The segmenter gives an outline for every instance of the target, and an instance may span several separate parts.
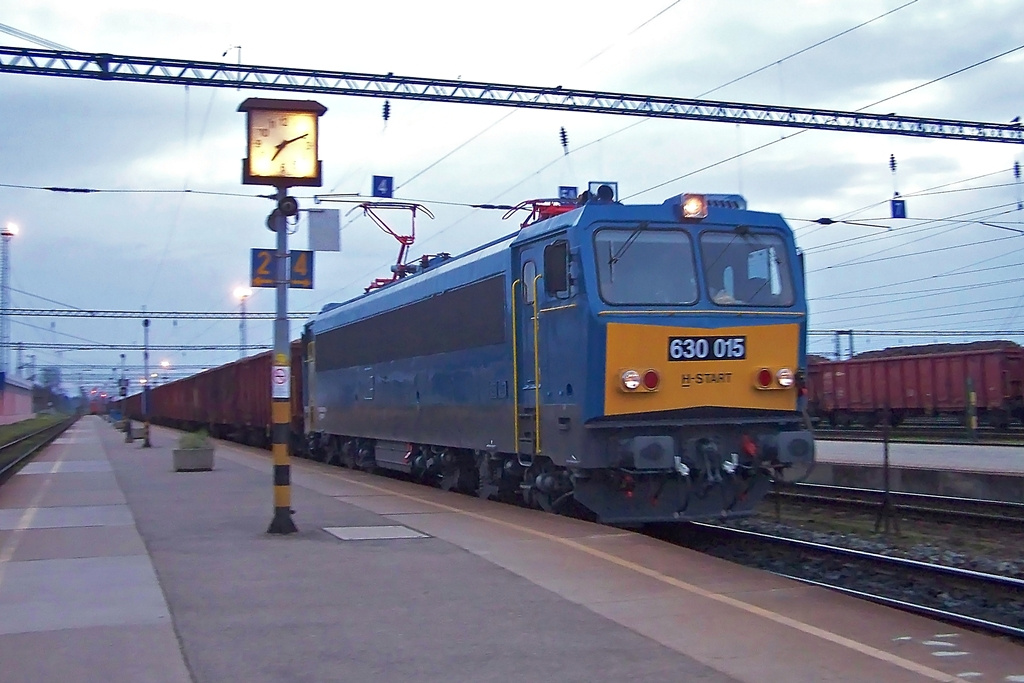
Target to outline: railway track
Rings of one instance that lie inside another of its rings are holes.
[[[991,526],[1024,524],[1024,503],[1009,502],[972,498],[944,496],[893,491],[889,493],[892,510],[901,514],[910,514],[932,520],[962,522],[966,520],[976,524],[985,524]],[[806,483],[786,484],[778,483],[768,497],[773,500],[851,508],[878,510],[884,502],[885,492],[881,490]]]
[[[830,588],[853,596],[961,626],[1024,641],[1024,580],[953,567],[712,524],[693,523],[694,529],[673,540],[703,552],[735,562],[765,570],[805,583]]]
[[[20,437],[0,446],[0,484],[6,481],[26,461],[60,435],[76,421],[78,417],[74,416],[60,422],[46,426],[29,434]]]

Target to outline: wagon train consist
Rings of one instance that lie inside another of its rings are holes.
[[[583,510],[603,522],[629,524],[750,515],[775,479],[801,476],[813,462],[814,446],[803,405],[807,322],[802,263],[789,228],[780,215],[750,211],[740,196],[679,195],[656,205],[624,205],[604,195],[584,202],[535,201],[521,230],[457,257],[425,257],[399,270],[401,278],[345,303],[329,305],[305,325],[300,346],[293,346],[293,419],[296,444],[309,457],[353,467],[395,470],[444,488],[514,501],[553,511]],[[182,426],[208,425],[215,434],[233,434],[253,442],[269,435],[269,355],[263,354],[152,390],[154,420]]]
[[[891,424],[898,425],[907,417],[966,416],[973,391],[978,422],[1000,429],[1007,429],[1013,420],[1024,421],[1024,349],[1010,341],[996,341],[894,348],[863,353],[847,360],[833,361],[818,357],[811,357],[808,376],[808,408],[811,415],[834,426],[844,427],[854,423],[875,427],[888,414]]]

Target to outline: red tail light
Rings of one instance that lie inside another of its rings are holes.
[[[759,387],[764,388],[771,386],[773,375],[771,371],[767,368],[762,368],[757,375],[757,382]]]
[[[646,389],[652,391],[658,388],[660,381],[660,377],[656,370],[651,369],[646,371],[643,376],[643,384]]]

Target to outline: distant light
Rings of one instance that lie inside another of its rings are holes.
[[[157,378],[158,377],[158,373],[154,372],[149,375],[153,378]]]
[[[160,362],[161,367],[166,368],[167,368],[171,365],[169,361],[165,359]]]
[[[147,383],[147,379],[144,377],[142,378],[140,378],[139,382],[141,385],[145,385]]]
[[[253,292],[250,288],[242,286],[234,288],[234,295],[237,299],[244,300],[252,296]]]
[[[8,222],[0,233],[4,236],[14,236],[18,234],[20,230],[19,226],[12,222]]]

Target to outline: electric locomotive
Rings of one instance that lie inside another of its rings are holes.
[[[521,230],[456,257],[425,257],[394,282],[342,304],[330,304],[305,325],[304,403],[309,451],[324,460],[355,467],[397,470],[448,489],[513,500],[551,511],[585,510],[599,521],[624,525],[751,515],[774,479],[804,476],[814,461],[814,444],[804,409],[807,315],[802,262],[789,228],[780,215],[747,210],[746,201],[735,195],[678,195],[656,205],[624,205],[604,191],[579,202],[539,201]]]

